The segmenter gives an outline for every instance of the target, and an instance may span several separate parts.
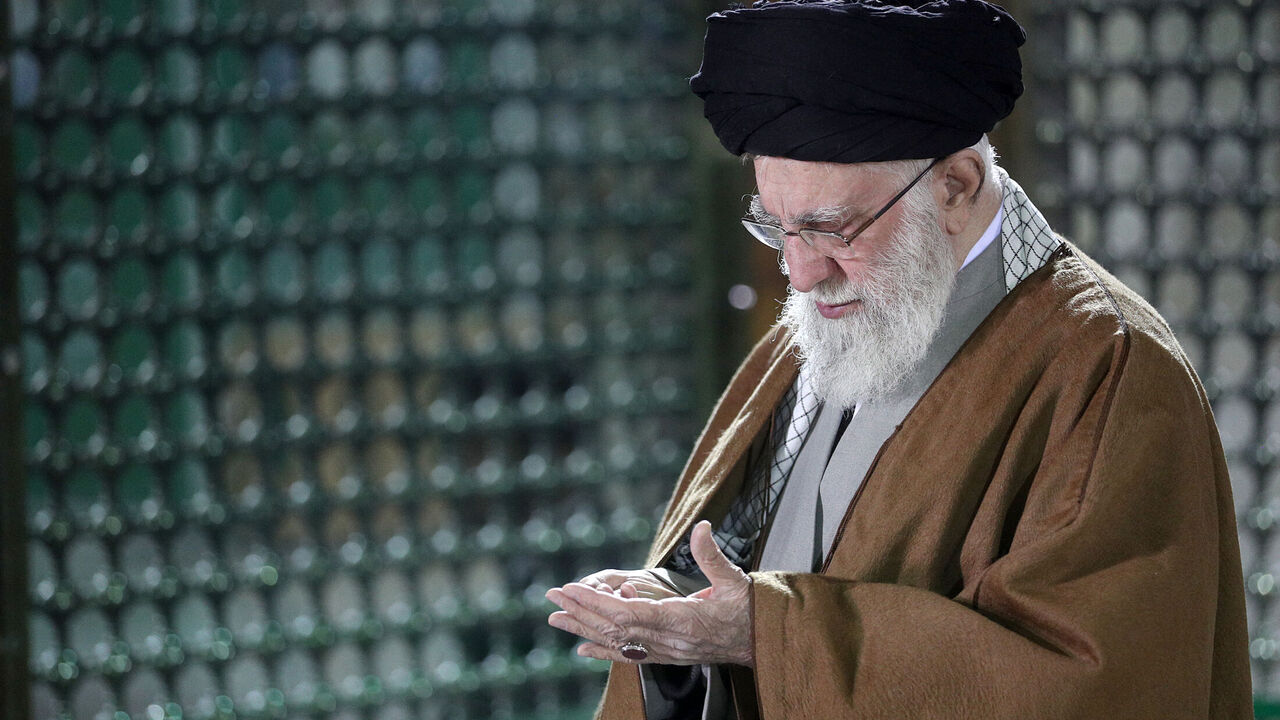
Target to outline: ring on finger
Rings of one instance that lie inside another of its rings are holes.
[[[620,647],[621,654],[627,659],[635,661],[642,661],[647,659],[649,655],[647,648],[641,643],[634,641],[628,641]]]

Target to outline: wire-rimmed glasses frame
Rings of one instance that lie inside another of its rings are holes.
[[[852,242],[895,205],[943,158],[937,157],[907,185],[892,198],[880,209],[859,226],[847,235],[836,232],[804,228],[794,231],[788,231],[779,226],[760,222],[745,217],[740,221],[751,235],[764,244],[776,250],[782,250],[787,236],[795,236],[801,238],[808,246],[827,256],[839,259],[851,259],[855,253]]]

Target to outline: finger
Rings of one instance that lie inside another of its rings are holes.
[[[588,642],[608,648],[619,648],[629,640],[617,640],[603,636],[595,629],[586,625],[567,612],[557,612],[548,617],[548,624],[555,628],[577,636]]]
[[[626,572],[615,569],[609,569],[596,572],[582,578],[576,582],[593,586],[601,584],[612,586],[616,585],[627,576]]]
[[[609,661],[629,663],[635,664],[637,662],[623,656],[619,652],[592,642],[586,642],[577,646],[576,651],[579,656]]]
[[[561,611],[553,613],[548,617],[548,624],[559,629],[587,638],[598,639],[602,638],[609,639],[597,628],[604,625],[606,621],[598,616],[589,616],[593,626],[590,626],[574,615],[574,612],[586,614],[583,609],[569,598],[558,588],[553,588],[546,593],[547,598],[560,607]]]
[[[548,589],[544,595],[547,600],[559,607],[563,608],[566,597],[563,587],[555,587]]]
[[[588,642],[579,645],[576,649],[578,656],[608,661],[635,665],[660,662],[657,656],[651,653],[645,660],[636,660],[623,656],[619,650],[614,649],[594,643]]]
[[[597,652],[588,656],[600,659],[623,662],[635,662],[621,655],[621,647],[628,642],[640,642],[649,652],[648,662],[664,662],[678,664],[687,664],[694,661],[687,659],[690,648],[683,648],[668,643],[665,639],[642,631],[621,641],[601,637],[598,632],[580,622],[568,612],[563,611],[552,614],[547,621],[552,627],[579,636],[586,641],[583,646],[579,646],[579,655],[584,654],[582,650],[584,646],[598,648]]]
[[[613,594],[603,593],[579,584],[570,584],[563,588],[566,600],[570,601],[615,625],[630,629],[641,627],[649,627],[660,628],[665,624],[662,612],[655,607],[658,601],[650,600],[646,598],[624,598]]]
[[[564,594],[562,607],[573,619],[586,629],[585,633],[574,633],[610,647],[619,646],[627,641],[633,628],[617,622],[609,615],[599,612],[597,608],[579,602],[568,593]],[[592,597],[617,599],[616,596],[601,593],[591,590],[587,590]],[[586,587],[574,584],[575,591],[580,594]]]
[[[579,645],[576,650],[579,656],[609,661],[636,665],[650,663],[666,662],[663,658],[651,651],[644,660],[636,660],[623,656],[619,650],[600,645],[595,643],[588,642]]]
[[[640,661],[627,658],[618,650],[590,642],[586,642],[579,645],[576,649],[578,655],[602,660],[632,664],[647,664],[690,665],[701,664],[700,660],[694,659],[673,650],[661,644],[646,642],[644,644],[649,653],[645,659]]]
[[[625,599],[632,599],[637,598],[653,600],[682,597],[664,586],[642,582],[633,581],[620,586],[617,595]]]
[[[562,612],[552,613],[548,618],[548,624],[555,628],[583,638],[589,641],[597,641],[601,638],[589,628],[588,628],[567,612]]]
[[[713,536],[710,523],[704,520],[698,523],[691,532],[690,548],[696,563],[713,586],[742,582],[745,578],[745,574],[725,556]],[[701,596],[703,591],[694,595]]]

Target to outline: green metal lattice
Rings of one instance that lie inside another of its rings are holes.
[[[17,277],[21,331],[29,659],[32,718],[417,717],[577,717],[593,708],[601,666],[576,659],[571,638],[545,627],[544,588],[639,554],[692,433],[683,121],[688,55],[671,10],[641,2],[180,0],[18,1],[9,3],[14,152]]]

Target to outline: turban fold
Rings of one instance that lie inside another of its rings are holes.
[[[782,0],[716,13],[708,17],[703,64],[689,85],[704,101],[704,113],[723,146],[734,154],[749,153],[805,160],[849,163],[938,157],[969,147],[1010,113],[1023,88],[1018,48],[1026,40],[1024,31],[1003,8],[981,0],[940,0],[893,5],[871,0]]]

